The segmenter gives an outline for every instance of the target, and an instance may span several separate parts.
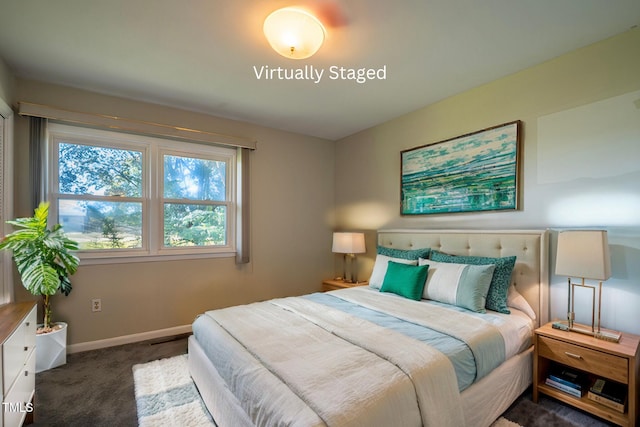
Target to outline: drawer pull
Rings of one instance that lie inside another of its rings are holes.
[[[573,358],[578,359],[582,359],[582,356],[579,355],[574,353],[566,352],[565,350],[565,354],[570,357]]]
[[[29,376],[28,375],[28,371],[25,370],[24,373],[25,377]]]
[[[29,327],[30,326],[30,322],[26,322],[26,327]]]
[[[24,351],[28,351],[28,346],[24,346]]]

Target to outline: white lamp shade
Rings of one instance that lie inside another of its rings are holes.
[[[556,275],[584,278],[603,281],[608,279],[611,275],[610,253],[608,243],[607,232],[603,230],[572,230],[559,232],[558,239],[556,265]]]
[[[364,233],[340,232],[335,232],[333,235],[333,243],[332,252],[337,253],[349,254],[364,253],[365,251],[365,244]]]
[[[273,49],[281,55],[293,59],[302,59],[310,57],[317,52],[324,42],[325,34],[324,27],[318,19],[309,13],[303,10],[294,8],[283,8],[272,12],[265,20],[263,27],[264,34]]]

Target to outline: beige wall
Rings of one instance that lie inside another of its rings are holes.
[[[258,141],[258,149],[253,153],[251,174],[252,194],[252,263],[238,267],[231,258],[103,265],[82,265],[72,280],[74,290],[68,297],[56,296],[54,303],[54,319],[69,322],[69,344],[75,344],[191,324],[197,314],[205,310],[282,296],[308,293],[319,290],[322,279],[331,276],[333,271],[333,257],[331,253],[332,211],[334,200],[334,142],[190,112],[31,81],[18,80],[15,100],[39,103],[71,109],[196,128],[221,133],[252,138]],[[16,118],[16,216],[31,214],[28,198],[28,119]],[[90,302],[94,298],[102,298],[102,313],[92,313]],[[16,288],[18,299],[30,298],[20,286]]]
[[[338,141],[336,148],[336,218],[338,228],[368,230],[369,256],[361,262],[361,277],[371,272],[375,239],[374,230],[383,228],[535,228],[604,227],[608,229],[613,256],[614,276],[605,286],[602,324],[640,334],[638,311],[640,304],[640,195],[640,164],[636,156],[635,166],[621,171],[616,170],[616,162],[628,160],[627,154],[611,145],[613,136],[622,131],[616,125],[603,123],[604,130],[592,157],[598,156],[599,163],[589,172],[577,159],[584,154],[581,141],[569,139],[566,159],[560,165],[576,172],[563,179],[549,179],[538,172],[555,174],[558,169],[544,169],[539,161],[547,156],[551,147],[538,138],[539,122],[546,117],[591,105],[640,90],[640,28],[620,35],[460,94]],[[443,140],[514,120],[522,120],[524,133],[523,156],[522,209],[515,212],[404,217],[400,215],[400,151],[406,149]],[[552,277],[551,317],[565,317],[566,279]],[[640,100],[621,106],[637,116],[640,124]],[[637,130],[631,145],[640,146]],[[577,215],[595,210],[596,215]]]

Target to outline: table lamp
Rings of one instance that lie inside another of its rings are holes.
[[[559,233],[558,239],[555,275],[568,276],[568,289],[567,322],[565,326],[563,322],[555,322],[554,327],[590,335],[600,339],[615,342],[619,341],[621,334],[614,331],[602,330],[600,325],[602,293],[602,282],[607,280],[611,275],[610,254],[606,230],[567,230]],[[591,327],[574,324],[575,316],[574,306],[575,302],[575,288],[584,288],[592,290],[592,312]],[[597,293],[597,317],[596,314],[596,285],[585,285],[585,279],[598,280]],[[581,278],[581,283],[573,283],[572,278]]]
[[[357,259],[356,254],[365,252],[365,242],[364,233],[344,232],[333,232],[333,238],[332,253],[343,253],[343,280],[352,283],[358,283],[357,272]],[[346,269],[347,261],[348,256],[352,261],[350,267],[350,279],[347,279]]]

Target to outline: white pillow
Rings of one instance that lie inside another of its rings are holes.
[[[532,320],[536,320],[536,315],[534,311],[530,305],[524,297],[516,290],[515,286],[511,285],[508,290],[507,301],[507,306],[521,311],[527,314]]]
[[[431,260],[419,259],[419,265],[428,265],[428,275],[423,294],[423,298],[453,305],[484,314],[487,295],[495,268],[494,264],[482,265],[473,265],[454,263],[444,263]]]
[[[371,276],[369,280],[369,286],[375,289],[380,289],[384,280],[386,274],[389,261],[392,261],[405,264],[414,265],[418,264],[418,260],[408,260],[406,259],[394,258],[379,254],[377,254],[373,269]]]

